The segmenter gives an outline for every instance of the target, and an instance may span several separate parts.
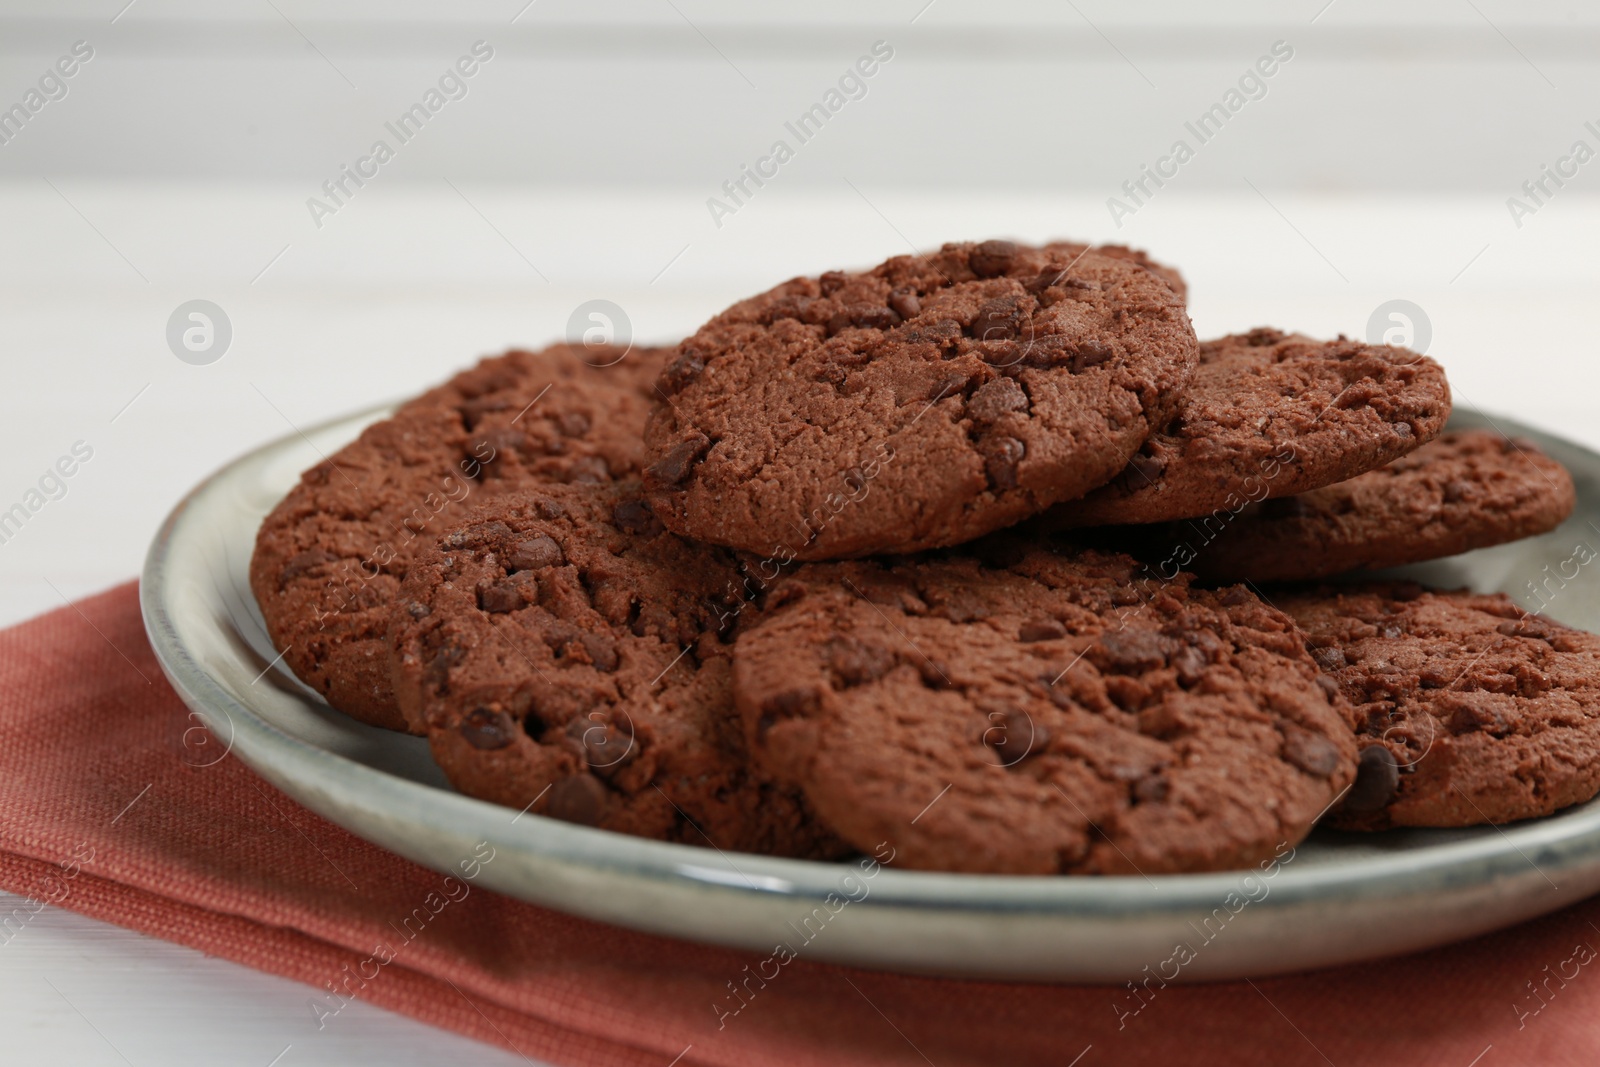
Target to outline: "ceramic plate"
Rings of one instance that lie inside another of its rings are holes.
[[[770,954],[781,941],[806,957],[888,970],[1011,979],[1122,983],[1149,966],[1192,980],[1261,975],[1344,963],[1441,945],[1545,913],[1600,890],[1600,800],[1539,820],[1495,828],[1351,835],[1320,831],[1265,871],[1141,877],[1035,877],[943,874],[780,859],[643,840],[516,812],[457,794],[435,767],[423,740],[366,727],[333,711],[286,669],[268,639],[246,578],[257,526],[304,470],[351,439],[385,409],[355,415],[273,443],[234,462],[196,488],[170,515],[149,550],[140,593],[149,636],[171,683],[211,732],[191,731],[191,762],[237,757],[299,802],[352,832],[426,866],[450,872],[484,840],[498,851],[479,883],[547,907],[626,927]],[[1600,455],[1503,419],[1495,427],[1531,437],[1571,471],[1579,489],[1576,513],[1561,529],[1539,538],[1406,570],[1435,584],[1505,591],[1533,608],[1536,583],[1553,618],[1600,631],[1596,576],[1566,565],[1578,543],[1600,547]],[[1454,426],[1488,425],[1483,417],[1460,415]]]

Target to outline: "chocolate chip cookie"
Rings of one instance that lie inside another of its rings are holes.
[[[1430,591],[1411,583],[1375,583],[1305,591],[1276,600],[1304,628],[1312,654],[1348,699],[1361,753],[1357,781],[1328,822],[1342,829],[1379,830],[1394,826],[1458,827],[1544,816],[1600,792],[1600,637],[1524,612],[1506,596]]]
[[[392,635],[396,692],[409,718],[425,728],[435,760],[457,787],[470,795],[562,820],[658,839],[779,855],[825,857],[841,854],[842,844],[818,824],[796,790],[771,785],[750,766],[731,696],[731,642],[741,619],[743,580],[731,552],[685,541],[665,531],[632,482],[612,485],[549,485],[482,506],[412,563],[397,599]]]
[[[637,474],[642,465],[641,432],[654,379],[663,364],[664,349],[605,350],[561,345],[536,353],[516,351],[483,362],[403,406],[391,417],[368,427],[358,439],[303,474],[300,482],[262,523],[251,564],[250,582],[272,640],[296,675],[341,710],[373,725],[405,730],[390,684],[386,637],[389,609],[412,556],[478,502],[524,486],[565,482],[601,482]]]
[[[1215,581],[1314,579],[1353,570],[1374,570],[1443,557],[1541,534],[1558,526],[1572,512],[1576,493],[1569,473],[1527,439],[1513,439],[1489,430],[1452,431],[1379,469],[1307,493],[1270,500],[1246,509],[1194,555],[1192,569],[1203,578]],[[1176,522],[1170,534],[1174,544],[1197,533]]]
[[[1251,503],[1302,492],[1344,480],[1388,462],[1433,439],[1442,429],[1451,409],[1449,386],[1438,363],[1408,350],[1341,339],[1326,343],[1263,328],[1203,343],[1198,370],[1173,419],[1151,436],[1114,480],[1089,495],[1053,508],[1044,521],[1056,528],[1156,522],[1205,516],[1234,516]]]
[[[1001,557],[803,565],[768,590],[761,621],[740,635],[735,648],[734,693],[756,757],[776,778],[797,784],[828,823],[858,849],[893,847],[897,866],[967,872],[1148,874],[1247,866],[1300,838],[1354,776],[1355,752],[1341,697],[1320,676],[1291,620],[1240,586],[1217,592],[1191,588],[1186,575],[1167,583],[1150,581],[1127,556],[1085,550],[1066,554],[1014,547]]]
[[[1003,240],[977,244],[949,244],[933,254],[896,257],[869,271],[798,278],[731,307],[686,340],[657,383],[661,400],[648,421],[646,485],[662,521],[680,534],[761,554],[803,559],[840,558],[961,543],[1088,491],[1119,472],[1153,428],[1167,423],[1199,352],[1182,302],[1167,281],[1123,253],[1110,255],[1077,245],[1020,246]]]

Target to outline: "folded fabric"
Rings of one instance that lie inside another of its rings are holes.
[[[605,926],[529,905],[410,863],[347,833],[298,806],[230,756],[204,767],[194,757],[197,722],[165,683],[142,631],[135,585],[129,584],[0,633],[0,887],[31,898],[21,911],[53,904],[307,983],[306,1031],[337,1025],[341,1007],[357,999],[560,1065],[865,1065],[1328,1064],[1442,1065],[1589,1064],[1600,1058],[1600,975],[1590,969],[1600,942],[1600,906],[1591,900],[1507,931],[1433,952],[1306,975],[1195,986],[1101,987],[995,983],[882,974],[796,959],[767,979],[750,977],[766,955],[707,947]],[[821,935],[849,937],[845,924]]]

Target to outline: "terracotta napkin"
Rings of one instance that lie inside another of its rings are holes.
[[[1159,989],[1133,1015],[1127,988],[1003,984],[878,974],[797,959],[737,1000],[729,990],[767,955],[716,949],[612,928],[524,904],[420,867],[360,840],[299,807],[231,757],[195,767],[196,722],[166,684],[144,637],[133,583],[0,633],[0,887],[306,983],[306,1032],[339,1025],[339,1007],[352,997],[553,1063],[623,1065],[859,1065],[1332,1064],[1487,1067],[1516,1063],[1591,1064],[1600,1059],[1600,906],[1592,901],[1495,935],[1425,954],[1296,977]]]

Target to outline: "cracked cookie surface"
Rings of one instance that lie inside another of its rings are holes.
[[[1314,658],[1347,696],[1361,753],[1357,782],[1328,822],[1340,829],[1379,830],[1395,826],[1458,827],[1544,816],[1600,792],[1600,638],[1542,617],[1527,615],[1507,596],[1432,591],[1408,582],[1323,587],[1275,598],[1305,631]]]
[[[643,461],[640,438],[654,379],[668,350],[636,348],[631,351],[560,345],[538,352],[514,351],[490,358],[400,407],[392,416],[366,428],[358,439],[310,469],[261,525],[251,563],[249,580],[274,645],[297,676],[337,708],[363,721],[392,729],[407,729],[393,697],[386,642],[388,611],[413,556],[479,502],[530,484],[605,481],[637,474]]]
[[[408,717],[426,731],[435,760],[459,790],[479,798],[584,825],[687,844],[791,856],[829,857],[841,854],[843,845],[817,823],[795,789],[774,786],[751,766],[731,694],[731,640],[741,620],[743,584],[737,562],[728,550],[686,542],[665,530],[631,482],[611,485],[551,485],[483,506],[413,562],[397,601],[391,638],[397,692]]]
[[[1135,561],[1112,553],[1009,549],[989,564],[968,555],[888,564],[857,562],[807,565],[771,586],[761,619],[740,635],[735,648],[735,694],[754,754],[777,779],[798,784],[829,824],[859,849],[890,843],[904,866],[965,872],[1146,874],[1245,867],[1300,839],[1354,775],[1355,747],[1338,698],[1311,661],[1291,620],[1241,587],[1212,592],[1141,578]]]
[[[1563,523],[1575,505],[1575,488],[1566,468],[1543,454],[1533,442],[1485,430],[1450,432],[1383,467],[1323,488],[1249,507],[1193,558],[1192,569],[1210,581],[1274,581],[1315,579],[1355,570],[1376,570],[1444,557],[1542,534]]]
[[[1103,483],[1121,469],[1152,429],[1167,422],[1199,353],[1182,300],[1166,280],[1123,248],[1106,254],[1071,243],[1034,247],[990,241],[948,245],[933,254],[896,257],[867,272],[794,279],[722,312],[682,344],[657,384],[661,398],[648,423],[646,484],[662,521],[681,534],[758,553],[822,560],[956,544],[1010,524]]]
[[[1042,521],[1055,528],[1156,522],[1239,512],[1250,503],[1298,493],[1350,478],[1402,456],[1440,434],[1452,406],[1443,368],[1429,358],[1404,349],[1342,339],[1324,342],[1262,328],[1202,343],[1197,370],[1170,423],[1157,429],[1113,480],[1084,498],[1058,505]]]

